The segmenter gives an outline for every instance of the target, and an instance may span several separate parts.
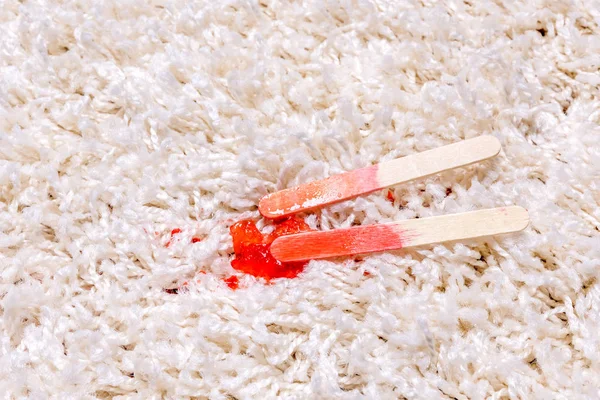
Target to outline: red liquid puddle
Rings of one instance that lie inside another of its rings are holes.
[[[239,221],[230,227],[230,231],[233,241],[235,255],[235,259],[231,261],[232,267],[237,270],[257,277],[261,277],[267,280],[278,278],[292,278],[297,276],[303,269],[307,262],[295,262],[283,263],[274,258],[271,254],[270,249],[271,243],[278,237],[297,233],[311,231],[310,227],[302,220],[296,217],[291,217],[275,223],[277,227],[270,235],[263,235],[257,228],[254,222],[249,220]]]

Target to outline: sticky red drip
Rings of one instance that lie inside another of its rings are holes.
[[[229,277],[222,280],[227,284],[227,286],[233,290],[234,290],[238,289],[239,281],[238,277],[234,275],[233,275]]]
[[[282,277],[291,278],[296,277],[303,269],[307,262],[295,262],[283,263],[273,257],[270,251],[271,243],[278,237],[297,233],[311,231],[310,227],[302,220],[296,217],[290,217],[277,223],[274,231],[268,235],[263,235],[257,228],[253,221],[246,220],[238,222],[230,228],[235,255],[235,259],[231,261],[232,267],[239,271],[269,280]]]
[[[395,201],[395,197],[393,192],[391,191],[393,190],[388,189],[387,194],[387,196],[386,196],[389,201],[393,203]]]
[[[170,239],[164,246],[168,248],[172,243],[172,242],[174,235],[181,233],[181,229],[180,228],[176,228],[172,230],[170,234],[171,238]]]

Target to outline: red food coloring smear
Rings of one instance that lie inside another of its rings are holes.
[[[172,230],[170,234],[171,235],[171,239],[165,244],[165,248],[166,246],[167,248],[171,245],[173,237],[178,234],[181,233],[181,229],[180,228],[176,228]]]
[[[387,196],[386,196],[389,201],[393,203],[395,201],[395,197],[392,191],[393,190],[388,189],[387,194]]]
[[[196,243],[202,241],[203,239],[198,237],[194,237],[191,239],[191,243]]]
[[[238,289],[239,281],[238,277],[234,275],[233,275],[229,277],[222,280],[227,284],[227,286],[233,290],[234,290]]]
[[[273,257],[270,251],[270,247],[273,241],[278,237],[297,233],[311,231],[310,227],[302,220],[294,216],[275,223],[275,229],[271,234],[263,235],[258,229],[253,221],[247,220],[239,221],[230,227],[230,232],[233,240],[233,244],[235,255],[235,259],[231,261],[232,267],[237,270],[254,276],[264,278],[268,281],[277,278],[292,278],[297,276],[303,269],[307,262],[295,262],[283,263]]]

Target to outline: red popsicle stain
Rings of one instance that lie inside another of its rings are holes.
[[[388,200],[389,201],[393,203],[394,203],[395,199],[394,193],[393,193],[391,189],[388,189],[387,194],[387,196],[386,196]]]
[[[233,275],[229,277],[222,280],[227,284],[227,286],[233,290],[234,290],[238,289],[239,281],[238,277],[234,275]]]
[[[164,246],[168,248],[171,244],[174,236],[182,232],[180,228],[176,228],[172,230],[170,234],[170,238],[168,242]]]
[[[297,276],[303,269],[307,262],[295,262],[283,263],[273,257],[270,251],[271,244],[277,237],[303,232],[311,231],[310,227],[302,220],[293,216],[276,223],[274,231],[270,234],[264,235],[260,232],[253,221],[247,220],[239,221],[230,227],[230,231],[233,241],[235,257],[231,262],[232,267],[237,270],[257,277],[261,277],[267,280],[278,278],[292,278]]]

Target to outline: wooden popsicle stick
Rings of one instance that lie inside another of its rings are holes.
[[[262,198],[259,203],[259,211],[265,218],[277,218],[331,204],[376,191],[390,186],[435,174],[451,169],[468,165],[494,157],[500,152],[501,146],[499,141],[493,136],[481,136],[475,138],[378,164],[368,167],[351,171],[270,194]]]
[[[523,207],[511,206],[419,219],[412,219],[391,223],[356,227],[326,231],[316,231],[278,237],[272,244],[271,252],[274,257],[283,262],[310,260],[399,249],[435,243],[460,240],[520,231],[526,228],[529,222],[528,213]]]

